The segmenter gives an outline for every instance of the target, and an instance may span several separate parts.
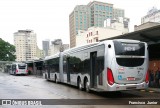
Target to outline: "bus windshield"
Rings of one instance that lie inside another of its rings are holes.
[[[25,69],[26,68],[26,64],[18,64],[18,68],[21,69]]]
[[[130,67],[141,66],[144,62],[144,58],[139,57],[133,58],[130,56],[144,56],[145,54],[145,47],[144,43],[127,43],[116,41],[114,41],[115,52],[116,56],[116,60],[118,64],[118,65],[123,66]]]
[[[115,51],[116,55],[122,55],[137,56],[144,56],[145,48],[145,47],[144,43],[126,43],[122,42],[114,41]]]

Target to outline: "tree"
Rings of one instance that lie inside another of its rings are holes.
[[[9,43],[4,41],[4,40],[0,38],[0,61],[15,61],[16,57],[15,52],[15,46]]]

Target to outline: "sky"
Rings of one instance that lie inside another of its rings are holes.
[[[29,29],[34,30],[34,31],[37,35],[37,43],[39,48],[42,49],[42,40],[48,39],[53,40],[58,38],[62,39],[63,43],[65,43],[69,44],[69,15],[73,10],[76,5],[85,5],[94,0],[0,0],[0,38],[12,44],[14,44],[13,37],[13,33],[17,32],[19,30],[24,30]],[[150,9],[154,6],[158,9],[160,9],[160,0],[95,0],[98,1],[114,4],[113,7],[118,8],[124,9],[125,11],[125,17],[130,18],[130,23],[129,28],[131,33],[133,31],[134,25],[140,25],[141,23],[141,17],[145,16]]]

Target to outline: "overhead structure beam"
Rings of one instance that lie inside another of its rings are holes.
[[[140,32],[140,36],[148,40],[156,43],[157,41],[158,43],[158,40],[151,37],[141,33]]]

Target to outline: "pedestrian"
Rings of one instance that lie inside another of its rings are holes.
[[[160,68],[158,71],[158,85],[159,83],[158,87],[160,88]]]
[[[154,73],[152,69],[149,74],[149,86],[152,87],[154,86]]]
[[[155,74],[155,81],[156,87],[159,87],[159,83],[160,77],[159,78],[160,74],[159,76],[160,72],[158,67]]]

